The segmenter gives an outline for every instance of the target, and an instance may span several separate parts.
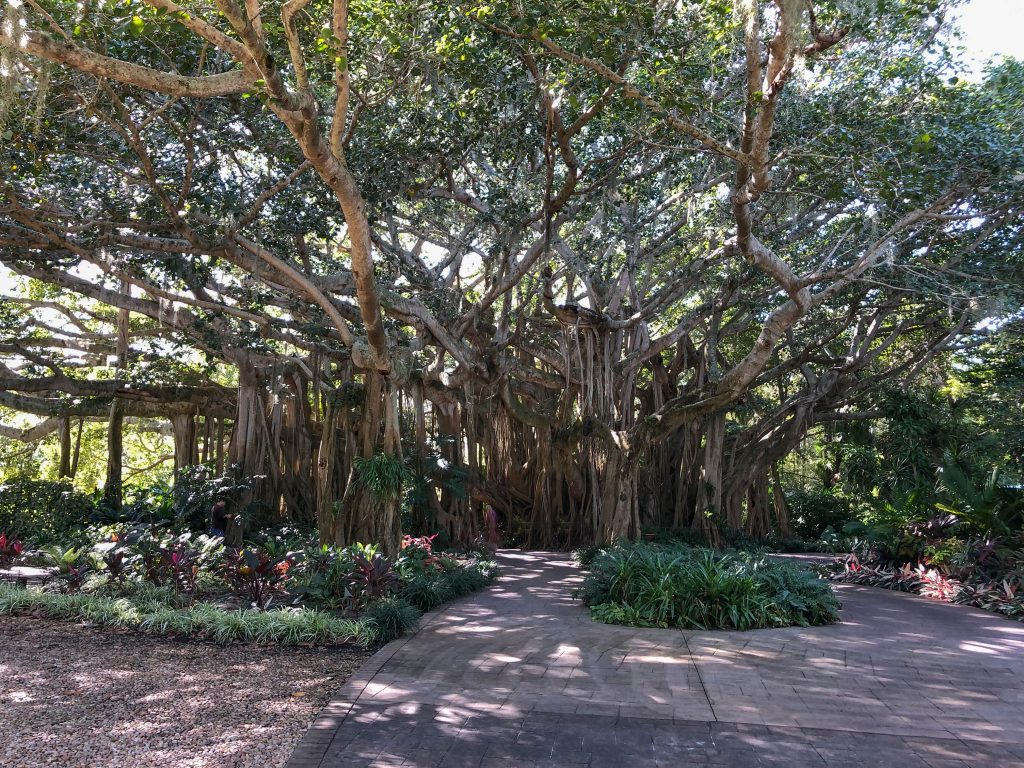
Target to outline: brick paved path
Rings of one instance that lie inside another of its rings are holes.
[[[840,586],[844,621],[841,625],[735,633],[623,628],[594,623],[570,594],[580,577],[567,555],[510,551],[501,553],[502,577],[493,587],[430,616],[418,634],[385,647],[351,679],[302,740],[286,768],[365,768],[369,766],[430,766],[604,768],[694,765],[735,766],[869,766],[903,768],[1024,768],[1024,625],[982,612],[874,589]]]

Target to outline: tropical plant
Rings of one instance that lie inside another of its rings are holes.
[[[580,591],[584,603],[597,609],[595,618],[619,617],[630,624],[642,626],[674,626],[699,629],[720,628],[746,629],[775,626],[821,624],[838,620],[838,603],[826,582],[792,564],[746,553],[717,551],[683,545],[643,543],[617,544],[603,550],[594,558]]]
[[[57,577],[64,590],[68,592],[77,592],[82,586],[86,578],[91,571],[88,558],[83,550],[73,547],[66,548],[54,543],[43,550],[50,563],[58,569]]]
[[[378,552],[368,556],[363,553],[357,553],[353,559],[354,568],[348,576],[348,587],[347,598],[354,607],[361,608],[391,595],[400,583],[400,577],[391,560]]]
[[[251,605],[261,611],[267,610],[275,594],[280,591],[296,558],[293,554],[275,558],[264,551],[246,548],[227,550],[221,569],[223,576],[234,588],[249,598]]]
[[[379,453],[369,457],[355,457],[354,465],[358,482],[365,486],[376,499],[383,501],[394,501],[400,499],[403,489],[413,482],[413,475],[404,458],[383,453]]]
[[[126,551],[118,546],[110,548],[101,554],[100,558],[103,565],[103,568],[111,582],[115,582],[122,583],[127,573]]]
[[[968,476],[951,455],[947,454],[945,462],[939,474],[940,487],[949,498],[949,502],[938,502],[936,507],[965,523],[978,533],[993,536],[1005,536],[1024,527],[1024,495],[1019,488],[1010,488],[1000,483],[1000,472],[998,467],[993,467],[986,480],[980,488],[974,485]]]
[[[1024,621],[1024,582],[1005,580],[962,585],[953,599],[957,602],[969,605]]]
[[[365,621],[372,629],[376,641],[380,643],[386,643],[399,637],[414,627],[422,614],[418,609],[401,598],[392,596],[379,598],[368,605],[365,614]]]
[[[7,567],[22,554],[24,548],[22,543],[19,539],[12,537],[8,538],[6,532],[0,531],[0,567]]]
[[[306,550],[291,591],[314,604],[336,609],[345,607],[348,601],[350,577],[355,567],[355,554],[352,548],[339,548],[326,544],[317,548]]]
[[[415,537],[406,534],[402,540],[400,552],[395,562],[395,566],[403,578],[408,578],[414,575],[442,569],[442,560],[433,552],[433,542],[436,535]]]

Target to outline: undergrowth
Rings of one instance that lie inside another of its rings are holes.
[[[61,620],[85,621],[98,626],[119,627],[156,635],[194,638],[224,644],[240,642],[273,643],[285,645],[329,645],[347,643],[378,645],[392,641],[415,627],[423,613],[449,601],[481,589],[492,580],[497,570],[493,561],[476,560],[466,565],[453,561],[448,571],[439,567],[423,570],[413,567],[397,594],[386,593],[368,603],[359,618],[346,618],[310,605],[272,610],[228,609],[210,602],[188,602],[170,586],[127,580],[122,583],[100,582],[87,590],[71,593],[26,588],[0,581],[0,615],[30,615]]]
[[[590,558],[590,569],[578,594],[591,609],[592,617],[601,622],[634,626],[677,627],[692,629],[748,629],[797,625],[802,626],[825,624],[838,621],[839,603],[827,582],[793,564],[755,554],[732,551],[723,552],[680,544],[636,542],[603,547]]]
[[[388,640],[371,621],[339,618],[315,609],[258,611],[253,609],[224,610],[210,603],[200,603],[180,609],[152,592],[138,597],[114,597],[92,593],[60,594],[0,583],[0,615],[35,615],[52,619],[86,621],[94,625],[126,628],[150,634],[170,636],[187,636],[223,644],[239,642],[274,643],[284,645],[327,645],[347,643],[370,645]]]

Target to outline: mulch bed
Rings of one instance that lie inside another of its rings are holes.
[[[372,652],[361,647],[313,648],[284,648],[255,645],[219,646],[201,642],[182,642],[135,633],[26,617],[0,617],[0,766],[83,768],[170,766],[177,768],[274,768],[283,764],[316,713]]]

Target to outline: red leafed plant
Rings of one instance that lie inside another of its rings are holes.
[[[432,553],[433,540],[437,537],[438,533],[430,536],[425,536],[415,537],[407,534],[403,536],[400,549],[404,550],[411,547],[419,548],[424,550],[428,553]]]
[[[294,562],[294,558],[289,555],[277,558],[262,550],[244,549],[240,550],[228,550],[222,570],[226,580],[239,591],[248,596],[255,607],[260,610],[267,610],[275,592],[280,591]]]
[[[400,577],[390,559],[376,552],[369,557],[359,552],[354,559],[354,569],[347,577],[347,600],[353,607],[364,608],[371,603],[388,596],[400,585]]]
[[[408,535],[403,536],[401,546],[401,553],[396,565],[403,574],[420,573],[443,569],[440,561],[433,551],[433,541],[438,534],[428,536],[415,537]]]
[[[15,559],[20,556],[23,551],[23,545],[21,541],[12,537],[9,539],[5,532],[0,532],[0,567],[6,567],[12,564]]]
[[[920,580],[920,594],[926,597],[950,602],[956,599],[961,589],[961,585],[958,581],[948,578],[937,569],[927,567],[920,563],[917,567],[917,575]]]

